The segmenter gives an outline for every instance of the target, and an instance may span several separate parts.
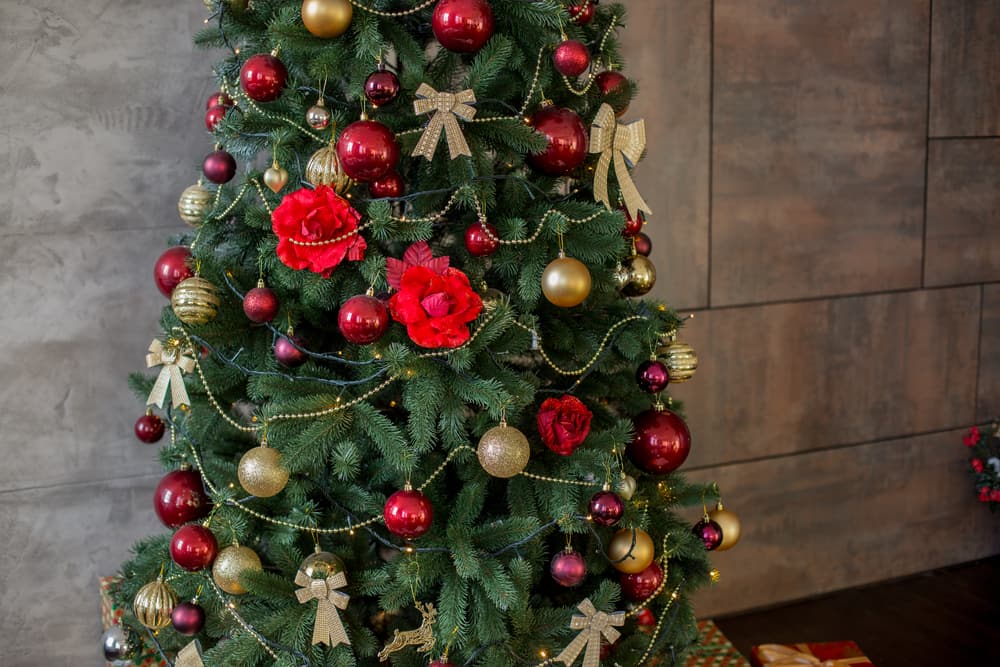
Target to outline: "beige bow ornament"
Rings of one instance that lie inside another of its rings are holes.
[[[175,339],[168,339],[165,344],[158,339],[154,339],[149,346],[146,358],[147,367],[163,366],[147,400],[147,406],[155,405],[162,408],[166,395],[168,386],[171,392],[171,403],[174,408],[179,408],[183,405],[190,406],[190,400],[183,380],[182,373],[191,373],[195,367],[194,351],[188,346],[184,346],[181,342]]]
[[[608,188],[609,168],[614,163],[615,175],[623,200],[630,216],[635,219],[639,212],[652,213],[651,209],[641,196],[628,171],[628,166],[633,166],[639,161],[645,148],[646,142],[644,123],[642,119],[629,123],[618,123],[614,110],[608,103],[601,105],[592,123],[589,152],[600,154],[595,170],[594,191],[595,199],[612,208]]]
[[[424,82],[418,88],[415,94],[414,110],[417,115],[433,113],[412,154],[414,156],[423,156],[429,161],[433,159],[442,131],[445,133],[451,160],[461,155],[471,156],[471,151],[459,125],[458,118],[468,121],[475,117],[476,111],[471,105],[476,102],[474,91],[468,89],[455,93],[439,92]]]
[[[567,666],[572,665],[578,656],[586,649],[582,663],[582,667],[598,667],[600,662],[600,650],[603,637],[613,644],[620,637],[620,633],[613,626],[621,627],[625,623],[625,613],[620,611],[609,614],[597,610],[590,600],[586,598],[577,606],[583,615],[574,615],[570,622],[570,629],[582,630],[577,636],[559,655],[554,658],[554,662],[562,662]]]
[[[198,641],[194,640],[179,651],[175,659],[174,667],[204,667],[201,649]]]
[[[296,597],[302,605],[314,599],[318,602],[313,634],[312,644],[325,644],[332,647],[342,644],[351,645],[337,609],[346,611],[350,597],[340,590],[348,584],[344,572],[339,572],[325,579],[315,579],[300,570],[296,574],[295,583],[303,588],[296,589]]]

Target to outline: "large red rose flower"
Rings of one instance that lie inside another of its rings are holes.
[[[558,454],[568,456],[583,443],[590,431],[592,413],[577,397],[566,395],[560,398],[548,398],[541,404],[537,417],[537,426],[542,440],[549,449]]]
[[[279,258],[284,264],[296,270],[307,269],[327,277],[346,258],[352,261],[363,260],[366,247],[365,239],[356,232],[361,217],[360,213],[328,186],[319,186],[314,190],[303,188],[286,196],[272,214],[272,229],[279,239],[276,251]],[[334,242],[315,245],[301,245],[293,241],[312,243],[332,240],[341,239]]]

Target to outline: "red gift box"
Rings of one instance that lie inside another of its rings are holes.
[[[875,667],[854,641],[838,641],[819,643],[805,643],[790,645],[765,644],[752,647],[751,660],[754,667],[795,667],[803,665],[815,665],[819,667]]]
[[[749,664],[743,655],[738,652],[729,640],[711,620],[704,620],[697,623],[699,634],[696,644],[689,649],[683,667],[749,667]]]

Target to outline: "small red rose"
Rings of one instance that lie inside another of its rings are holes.
[[[314,190],[303,188],[287,195],[272,214],[272,229],[279,239],[276,252],[280,260],[286,265],[296,270],[307,269],[326,277],[330,276],[334,268],[346,258],[352,261],[363,260],[367,242],[356,232],[362,215],[328,186],[319,186]],[[292,241],[316,243],[339,238],[338,241],[315,245],[300,245]]]
[[[1000,502],[1000,490],[994,489],[990,491],[989,497],[990,501],[995,502]]]
[[[590,431],[592,412],[575,396],[567,395],[560,398],[549,398],[542,403],[537,414],[537,424],[539,433],[545,445],[557,454],[568,456],[583,443]]]
[[[968,447],[972,447],[979,443],[980,438],[980,434],[979,430],[976,426],[972,426],[967,435],[963,436],[963,440],[964,444]]]
[[[989,502],[991,494],[989,487],[983,487],[979,488],[978,500],[981,502]]]
[[[976,473],[982,473],[984,469],[984,464],[982,460],[977,458],[975,458],[970,461],[970,463],[973,469]]]

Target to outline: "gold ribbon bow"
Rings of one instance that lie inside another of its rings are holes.
[[[457,93],[439,92],[423,82],[415,92],[414,110],[417,115],[433,113],[428,124],[413,151],[412,156],[422,156],[432,161],[443,128],[446,137],[451,160],[463,154],[471,157],[471,151],[458,123],[458,118],[468,121],[475,117],[476,111],[471,105],[477,101],[473,92],[470,88]]]
[[[571,665],[586,647],[582,667],[598,667],[600,659],[601,638],[602,634],[610,643],[614,643],[620,637],[620,633],[611,626],[624,626],[625,618],[625,613],[620,611],[609,614],[597,610],[590,600],[586,598],[577,606],[583,615],[574,615],[570,622],[570,629],[582,630],[577,636],[559,655],[554,658],[554,662],[562,662],[567,666]]]
[[[195,369],[194,351],[189,347],[183,346],[181,342],[175,339],[168,340],[165,345],[158,339],[154,339],[149,346],[146,358],[147,367],[163,366],[147,400],[147,405],[155,405],[162,408],[169,385],[171,392],[171,400],[173,408],[178,408],[183,405],[190,405],[190,400],[183,381],[182,372],[190,373]]]
[[[843,658],[832,660],[822,660],[804,651],[809,651],[808,647],[804,645],[798,645],[802,650],[796,650],[787,646],[774,644],[764,644],[756,648],[758,658],[764,667],[797,667],[803,665],[811,665],[819,667],[845,667],[851,665],[870,663],[868,659],[864,657]]]
[[[314,599],[318,601],[312,644],[325,644],[332,647],[342,644],[351,645],[337,610],[347,610],[350,596],[338,590],[348,585],[344,572],[339,572],[325,579],[314,579],[302,571],[298,571],[295,578],[295,583],[303,588],[296,590],[296,596],[299,602],[304,604]]]
[[[177,655],[174,663],[175,667],[204,667],[199,641],[195,640],[185,646]]]
[[[608,191],[609,168],[613,161],[620,191],[630,216],[635,218],[640,210],[647,213],[653,213],[640,194],[630,175],[626,163],[627,159],[630,166],[634,166],[642,156],[646,143],[644,120],[639,120],[629,123],[618,123],[613,108],[605,102],[599,109],[592,123],[589,152],[601,154],[595,171],[594,190],[595,199],[612,208]]]

